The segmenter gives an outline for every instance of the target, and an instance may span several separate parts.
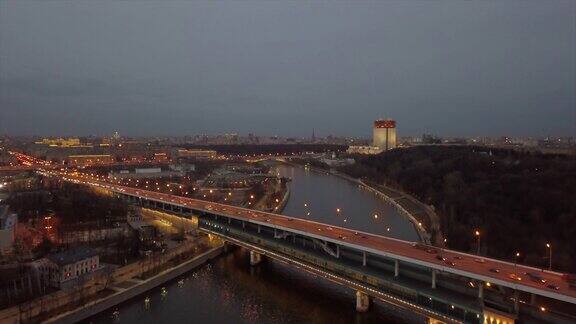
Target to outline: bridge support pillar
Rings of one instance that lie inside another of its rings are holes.
[[[536,305],[536,295],[532,293],[530,295],[530,304],[532,305]]]
[[[519,295],[518,290],[515,290],[514,293],[514,298],[513,296],[514,302],[514,312],[517,314],[519,311]]]
[[[339,245],[336,245],[336,258],[339,258],[340,252],[340,250]]]
[[[261,254],[258,254],[260,253],[254,251],[250,251],[250,265],[254,266],[260,263],[262,258]]]
[[[365,266],[366,266],[367,262],[367,253],[364,251],[363,250],[362,257],[362,265]]]
[[[370,305],[370,297],[365,293],[361,291],[357,291],[356,294],[356,310],[359,312],[365,312],[369,309]]]
[[[228,217],[228,224],[231,224],[231,219],[232,218]]]
[[[427,323],[430,324],[444,324],[446,323],[442,322],[439,320],[431,318],[429,318]]]
[[[257,232],[260,233],[261,233],[261,227],[258,223],[257,228]]]
[[[478,298],[481,299],[483,299],[484,295],[484,286],[483,282],[479,282],[478,285],[479,290],[478,294]]]
[[[244,230],[245,226],[245,221],[242,221],[242,227]]]
[[[432,270],[432,279],[431,288],[435,289],[436,287],[436,270]]]
[[[398,277],[399,275],[399,262],[398,260],[394,260],[394,277]]]

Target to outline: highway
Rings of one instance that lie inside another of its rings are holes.
[[[168,165],[168,162],[150,161],[131,160],[109,163],[95,163],[87,165],[75,166],[77,165],[72,166],[60,164],[56,164],[17,152],[9,151],[10,154],[14,155],[20,164],[16,165],[8,165],[0,166],[0,172],[5,171],[32,171],[36,170],[40,167],[49,170],[56,170],[69,167],[83,168],[88,167],[129,167],[145,165],[149,167],[159,167]]]
[[[569,287],[568,283],[562,279],[562,274],[499,260],[472,255],[456,251],[427,246],[413,242],[405,241],[296,218],[201,200],[177,196],[118,185],[96,180],[88,175],[72,175],[61,173],[49,172],[49,174],[58,176],[75,183],[105,188],[115,192],[156,201],[207,212],[312,237],[370,253],[402,261],[420,265],[440,271],[451,273],[478,280],[564,301],[569,303],[576,304],[576,290]],[[537,273],[543,281],[533,280],[525,273]],[[557,289],[547,287],[553,284]]]

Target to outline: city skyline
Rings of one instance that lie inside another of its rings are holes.
[[[22,2],[3,1],[0,7],[0,134],[38,136],[108,134],[116,130],[130,136],[160,136],[229,133],[308,137],[313,128],[318,135],[370,137],[370,123],[379,117],[398,120],[398,136],[428,133],[444,136],[574,136],[576,122],[574,1],[487,3],[457,3],[387,2],[358,5],[324,3],[313,5],[249,3],[220,6],[207,3],[100,3]]]

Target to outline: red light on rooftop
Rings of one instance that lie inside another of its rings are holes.
[[[396,126],[396,121],[388,119],[384,120],[378,120],[374,121],[374,127],[377,128],[395,128]]]

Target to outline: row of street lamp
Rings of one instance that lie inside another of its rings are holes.
[[[340,209],[342,208],[336,208],[336,215],[339,216],[342,210]],[[309,205],[306,201],[304,204],[305,209],[309,207]],[[387,232],[390,232],[391,228],[390,226],[387,226],[386,229]],[[374,215],[374,219],[378,219],[379,215],[375,213]],[[306,213],[307,216],[310,216],[311,213],[308,210]],[[343,221],[345,223],[347,223],[348,219],[346,218],[344,218]]]
[[[551,270],[552,268],[552,247],[551,243],[546,243],[545,245],[548,250],[548,262],[549,260],[548,269]],[[474,230],[474,234],[477,238],[477,254],[480,255],[480,244],[481,234],[479,230]],[[520,256],[520,252],[516,252],[515,255],[515,267],[517,262],[517,261]]]

